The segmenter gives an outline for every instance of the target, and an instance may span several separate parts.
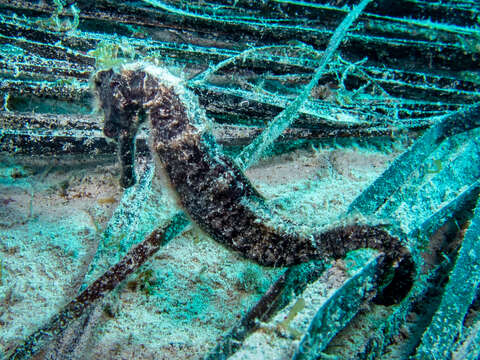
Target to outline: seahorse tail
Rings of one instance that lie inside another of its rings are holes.
[[[345,257],[349,251],[365,248],[369,248],[377,250],[383,253],[379,266],[379,272],[377,276],[377,282],[383,290],[379,292],[375,300],[377,303],[386,304],[391,304],[396,303],[405,297],[408,293],[413,285],[416,273],[416,266],[411,253],[398,237],[393,236],[384,229],[379,226],[359,225],[350,225],[332,229],[314,236],[316,243],[316,248],[319,253],[328,254],[333,258],[338,259]]]

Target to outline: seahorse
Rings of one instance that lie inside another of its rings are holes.
[[[311,234],[299,233],[293,223],[280,217],[267,203],[232,159],[224,154],[210,132],[210,123],[196,96],[186,87],[184,81],[163,68],[145,63],[132,63],[119,68],[99,71],[92,78],[93,89],[99,108],[104,114],[104,134],[108,137],[118,140],[120,161],[122,166],[121,186],[128,187],[135,183],[134,165],[135,137],[142,123],[148,121],[150,129],[149,146],[182,208],[195,224],[215,240],[246,257],[264,266],[288,266],[316,259],[342,259],[349,251],[361,248],[373,248],[383,253],[382,274],[388,273],[387,269],[395,269],[394,288],[390,288],[391,295],[402,298],[408,293],[413,281],[415,266],[409,251],[397,237],[390,235],[383,227],[354,223],[336,226]]]

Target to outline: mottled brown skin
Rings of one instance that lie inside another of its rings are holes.
[[[400,264],[404,271],[399,271],[411,281],[414,267],[410,254],[397,238],[393,237],[381,228],[367,225],[352,225],[334,228],[310,237],[301,236],[293,231],[286,221],[280,221],[283,225],[279,226],[279,217],[265,204],[263,199],[232,160],[223,154],[210,134],[199,130],[196,122],[191,119],[174,88],[164,85],[161,81],[141,68],[137,70],[123,70],[117,73],[111,70],[97,73],[94,79],[94,88],[105,115],[105,132],[107,136],[120,139],[120,151],[124,169],[133,169],[133,156],[129,151],[133,146],[126,146],[122,138],[132,142],[142,119],[148,117],[151,129],[151,146],[165,172],[183,207],[195,223],[216,240],[246,257],[266,266],[286,266],[305,262],[313,259],[342,258],[350,251],[361,248],[373,248],[383,252],[385,268],[393,264]],[[122,178],[127,185],[135,181],[124,174]],[[122,146],[128,150],[122,154]]]

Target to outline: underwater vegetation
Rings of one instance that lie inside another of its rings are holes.
[[[480,151],[480,4],[476,1],[382,0],[338,1],[164,0],[117,1],[105,0],[0,0],[0,266],[0,355],[6,359],[198,359],[478,359],[480,355],[479,283],[480,279],[479,205]]]

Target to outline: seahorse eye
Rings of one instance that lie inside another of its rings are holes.
[[[119,130],[113,126],[112,126],[107,123],[106,122],[103,131],[105,135],[106,136],[110,138],[117,138],[119,134]]]
[[[114,73],[112,69],[108,69],[110,70],[103,70],[96,73],[93,77],[93,81],[94,89],[97,90],[105,83],[111,78]]]

